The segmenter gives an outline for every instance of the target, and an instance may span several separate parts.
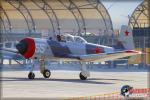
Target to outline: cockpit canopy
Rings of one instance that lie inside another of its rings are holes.
[[[68,34],[64,35],[59,35],[57,36],[57,40],[61,42],[72,42],[83,43],[87,43],[87,41],[83,38],[79,36],[75,36]]]

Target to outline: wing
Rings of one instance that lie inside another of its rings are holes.
[[[132,50],[127,50],[123,51],[119,51],[112,53],[105,53],[95,54],[81,55],[63,55],[55,59],[55,60],[58,59],[64,61],[76,61],[91,62],[102,62],[106,61],[115,60],[120,58],[127,57],[135,55],[141,54],[141,52]]]
[[[15,49],[9,48],[0,48],[0,58],[6,59],[10,59],[19,60],[24,59],[24,57],[18,53],[19,52]]]
[[[97,54],[83,55],[80,56],[80,60],[86,62],[102,62],[111,60],[115,60],[120,58],[127,57],[140,54],[142,53],[137,51],[131,50],[127,50],[125,51],[120,51],[112,53],[107,53]]]

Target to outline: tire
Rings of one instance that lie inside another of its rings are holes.
[[[35,74],[32,72],[31,71],[28,75],[29,80],[30,79],[34,79],[35,78]]]
[[[50,70],[46,69],[45,69],[43,73],[44,78],[48,78],[52,75],[51,74]]]
[[[79,75],[79,76],[81,80],[86,80],[88,78],[84,76],[83,76],[81,72]]]

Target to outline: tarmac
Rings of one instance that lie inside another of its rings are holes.
[[[39,71],[34,71],[35,73],[35,78],[34,80],[30,80],[27,78],[28,74],[29,71],[17,71],[13,70],[15,71],[1,71],[1,78],[2,82],[1,83],[2,87],[1,91],[3,99],[4,98],[67,98],[78,97],[87,96],[98,95],[116,92],[120,92],[121,87],[125,85],[129,85],[135,88],[147,88],[148,86],[148,72],[146,71],[134,71],[129,72],[115,71],[91,71],[91,77],[90,77],[86,80],[81,80],[79,79],[79,75],[80,71],[58,70],[52,70],[50,79],[44,79],[42,75]]]

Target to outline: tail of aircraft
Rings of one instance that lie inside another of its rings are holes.
[[[133,50],[134,48],[134,44],[132,30],[129,26],[123,25],[122,24],[119,36],[119,39],[117,41],[117,45],[114,47],[117,47],[118,49],[122,48],[120,49]]]

